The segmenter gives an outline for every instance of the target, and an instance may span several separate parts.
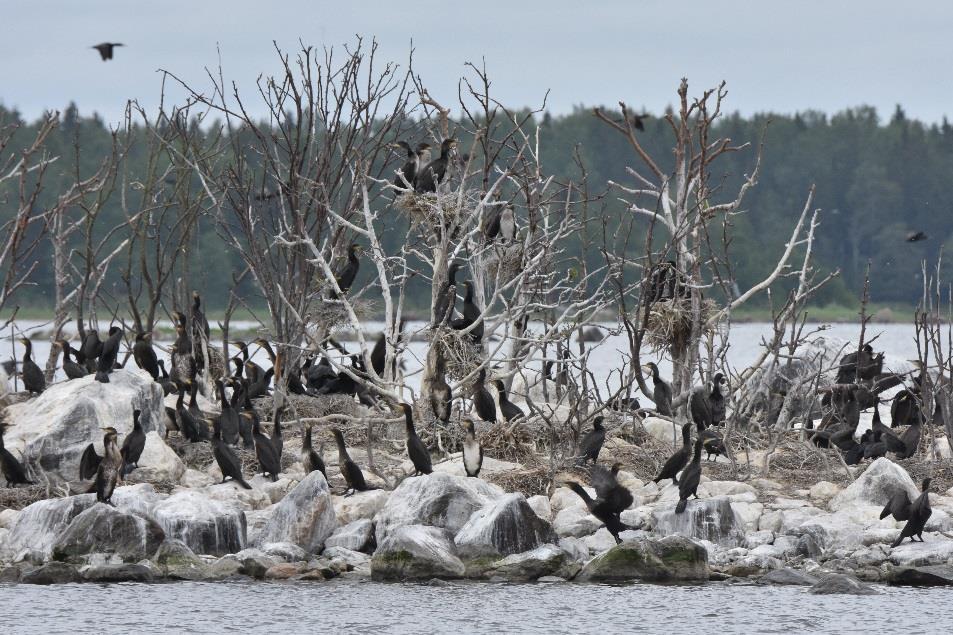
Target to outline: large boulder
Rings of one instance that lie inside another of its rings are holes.
[[[25,584],[32,584],[43,585],[73,583],[81,581],[81,576],[75,567],[66,563],[58,562],[50,562],[32,570],[28,571],[22,575],[21,582]]]
[[[129,473],[126,479],[129,483],[144,482],[153,482],[162,481],[176,483],[182,478],[186,470],[186,466],[179,456],[170,448],[156,431],[151,431],[146,434],[146,442],[141,456],[138,463],[138,468]]]
[[[347,524],[363,519],[372,519],[385,506],[391,492],[379,489],[357,492],[349,496],[334,496],[333,500],[335,513],[340,523]]]
[[[95,504],[95,495],[82,495],[38,501],[23,509],[12,525],[3,550],[0,554],[0,560],[21,559],[26,552],[35,554],[37,559],[47,559],[57,538],[77,516]]]
[[[655,509],[655,532],[664,535],[676,534],[699,540],[704,540],[722,546],[741,546],[745,543],[744,523],[735,512],[727,496],[710,499],[690,500],[684,512],[676,514],[673,507],[660,506]]]
[[[133,409],[141,410],[140,421],[146,432],[155,431],[161,438],[165,433],[165,419],[162,388],[144,370],[119,369],[110,374],[109,384],[96,382],[93,376],[52,384],[41,394],[35,398],[9,406],[5,411],[10,427],[4,437],[6,448],[16,455],[22,454],[24,462],[40,466],[53,481],[71,481],[77,479],[80,457],[91,441],[99,454],[103,455],[102,428],[112,426],[118,431],[121,439],[133,428]]]
[[[953,565],[945,564],[917,567],[904,567],[893,570],[889,577],[889,582],[894,585],[915,586],[953,586]]]
[[[325,540],[325,549],[336,547],[357,552],[372,551],[374,542],[374,526],[372,521],[368,519],[360,519],[338,528]]]
[[[487,569],[486,574],[491,577],[499,577],[509,581],[534,580],[544,576],[558,576],[564,578],[571,578],[577,573],[581,566],[572,556],[562,549],[552,544],[544,544],[530,551],[510,555],[494,563]]]
[[[315,470],[307,476],[278,503],[258,536],[258,544],[281,542],[290,542],[299,546],[308,553],[320,553],[327,538],[334,532],[337,522],[329,487],[323,475]]]
[[[381,581],[394,580],[428,580],[432,578],[459,578],[464,576],[465,566],[459,558],[451,535],[445,529],[418,525],[406,525],[393,528],[385,539],[380,543],[371,560],[371,574],[373,579]]]
[[[55,559],[66,561],[82,561],[88,554],[113,554],[127,562],[134,562],[151,557],[157,550],[164,538],[164,531],[155,521],[139,514],[125,512],[102,503],[97,503],[75,517],[66,529],[57,538],[52,546],[52,554]]]
[[[145,583],[154,581],[155,575],[150,567],[140,564],[104,564],[89,567],[83,570],[82,575],[87,582],[106,583],[132,582]]]
[[[819,578],[819,581],[809,588],[808,591],[813,594],[839,594],[862,595],[874,595],[879,593],[876,589],[852,576],[834,573],[828,573]]]
[[[429,475],[407,478],[393,491],[376,518],[376,535],[378,544],[382,544],[396,528],[411,525],[423,525],[447,529],[454,536],[474,512],[504,495],[501,489],[480,479],[455,476],[443,473],[434,473]]]
[[[595,557],[587,563],[576,578],[581,581],[614,581],[641,580],[661,582],[686,581],[705,581],[709,579],[708,552],[701,544],[682,536],[667,536],[660,539],[638,539],[624,542]]]
[[[151,515],[163,529],[167,537],[182,540],[195,554],[214,555],[222,555],[241,551],[246,545],[247,525],[245,515],[243,511],[211,499],[197,491],[185,490],[176,493],[155,505]]]
[[[547,543],[555,543],[558,539],[550,524],[537,516],[522,494],[518,493],[507,494],[474,513],[454,537],[459,554],[463,559],[490,558],[497,559],[501,557],[528,551]]]
[[[850,485],[831,499],[829,505],[831,509],[836,511],[859,505],[871,505],[883,507],[895,493],[905,490],[912,500],[919,496],[919,489],[907,472],[900,466],[886,458],[882,457],[877,459],[869,465],[865,471]]]
[[[681,447],[682,443],[681,429],[681,425],[668,420],[653,416],[649,416],[642,420],[642,426],[645,432],[654,439],[663,443],[668,443],[675,447]]]

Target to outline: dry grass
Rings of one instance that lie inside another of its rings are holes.
[[[646,331],[645,340],[656,352],[682,349],[688,345],[691,336],[692,318],[691,304],[688,300],[676,299],[656,302],[651,307]],[[700,323],[704,325],[717,309],[715,302],[709,299],[702,299],[700,309]]]

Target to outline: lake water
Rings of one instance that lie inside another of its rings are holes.
[[[0,621],[4,633],[320,633],[604,633],[866,633],[870,632],[945,633],[953,632],[953,590],[880,587],[881,596],[811,595],[802,587],[770,587],[747,584],[713,583],[688,587],[641,584],[613,585],[561,583],[514,584],[461,582],[437,586],[344,580],[321,583],[278,583],[246,582],[31,586],[0,586]]]

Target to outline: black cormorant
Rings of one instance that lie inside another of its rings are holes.
[[[21,371],[24,387],[29,393],[34,393],[38,394],[43,392],[46,386],[45,377],[42,371],[32,358],[32,342],[25,337],[20,339],[25,348],[22,360]]]
[[[112,505],[111,498],[118,482],[123,464],[123,459],[117,443],[118,432],[112,427],[104,428],[105,433],[103,441],[104,447],[104,455],[97,469],[95,481],[92,489],[96,492],[97,501]]]
[[[655,483],[671,478],[674,485],[678,485],[677,474],[684,469],[690,459],[692,451],[691,429],[692,423],[685,423],[682,428],[683,445],[666,461],[658,475],[654,480]]]
[[[359,244],[355,243],[350,245],[347,254],[347,260],[334,274],[337,285],[341,292],[345,294],[349,291],[355,280],[359,270],[360,262],[357,256],[357,252],[360,248]],[[330,298],[334,299],[338,297],[337,292],[332,289]]]
[[[124,46],[124,43],[105,42],[98,44],[91,47],[99,52],[99,53],[103,62],[113,59],[114,48]]]
[[[660,376],[658,367],[654,362],[650,362],[644,365],[650,371],[654,386],[653,395],[657,414],[672,417],[672,387],[664,380]]]
[[[428,396],[431,409],[436,419],[445,425],[449,423],[452,410],[452,395],[451,388],[445,378],[446,369],[442,349],[438,346],[434,353],[434,367],[430,383],[430,392]]]
[[[870,381],[882,372],[883,362],[883,353],[874,354],[871,344],[865,344],[859,352],[850,353],[841,358],[835,383],[844,384],[854,383],[856,379],[863,381]]]
[[[406,160],[394,178],[393,185],[401,190],[413,190],[418,169],[419,159],[418,155],[406,141],[398,141],[393,144],[394,148],[402,149],[405,153]]]
[[[254,399],[267,396],[269,393],[271,382],[275,372],[275,367],[269,367],[258,380],[252,383],[250,382],[247,388],[248,399]]]
[[[271,439],[272,445],[274,446],[279,462],[280,462],[283,450],[283,434],[281,426],[281,417],[286,407],[280,407],[275,410]]]
[[[252,383],[257,382],[264,373],[263,369],[256,363],[250,359],[250,355],[247,344],[242,341],[235,341],[231,343],[238,348],[241,354],[242,360],[240,371],[236,373],[236,377],[241,377],[243,369],[245,378]]]
[[[272,441],[261,431],[259,418],[244,410],[240,416],[249,420],[252,426],[252,434],[254,439],[255,451],[259,466],[263,476],[267,473],[273,482],[278,480],[278,475],[281,471],[280,462],[280,458]]]
[[[880,433],[881,439],[884,443],[887,451],[894,453],[901,459],[906,459],[911,457],[917,452],[921,436],[921,427],[919,423],[915,421],[913,425],[908,426],[899,437],[889,428],[882,423],[879,418],[879,412],[875,412],[875,419],[872,425],[872,430],[876,433]]]
[[[99,337],[98,331],[94,330],[89,330],[83,340],[80,348],[86,368],[90,372],[95,372],[97,360],[102,351],[103,345]]]
[[[708,400],[711,411],[711,420],[714,425],[722,424],[726,419],[726,399],[721,387],[725,382],[724,375],[719,372],[714,375],[712,382],[712,389],[708,396]]]
[[[920,400],[917,394],[909,389],[905,388],[896,393],[891,404],[891,427],[895,428],[900,426],[911,425],[915,422],[923,422],[923,417],[920,405]]]
[[[306,474],[315,471],[319,471],[325,476],[325,480],[327,480],[326,466],[320,454],[313,449],[312,442],[312,425],[306,425],[303,438],[301,452],[301,458],[304,470]]]
[[[882,511],[879,517],[882,520],[892,515],[895,520],[900,521],[909,520],[912,502],[907,492],[903,490],[895,493],[890,499]]]
[[[486,373],[485,368],[481,368],[477,379],[473,385],[473,390],[471,398],[477,415],[483,420],[488,422],[495,423],[497,419],[496,407],[493,399],[485,385],[485,381]]]
[[[465,439],[463,443],[463,463],[465,471],[468,477],[478,477],[480,471],[482,467],[483,457],[483,450],[476,436],[474,423],[471,419],[467,418],[463,420],[463,425],[465,429]]]
[[[604,443],[606,435],[606,431],[603,425],[604,417],[598,416],[593,419],[593,430],[586,434],[582,439],[579,444],[577,455],[579,458],[579,462],[583,463],[587,460],[591,460],[595,464]]]
[[[461,269],[461,265],[457,263],[451,263],[448,268],[447,275],[447,280],[441,285],[435,302],[433,316],[435,325],[442,324],[448,320],[452,319],[453,307],[455,300],[456,274]],[[451,297],[451,287],[454,288],[454,297]]]
[[[190,312],[191,314],[190,318],[192,335],[193,341],[199,342],[203,337],[207,343],[210,336],[210,326],[202,308],[201,297],[197,290],[193,290],[192,295],[193,301]]]
[[[486,242],[492,242],[500,234],[500,224],[502,212],[501,207],[493,207],[484,218],[483,232],[484,238]]]
[[[618,464],[613,467],[612,472],[598,465],[593,466],[591,481],[592,485],[596,491],[596,497],[595,501],[578,482],[568,482],[567,486],[580,496],[593,516],[604,523],[607,529],[613,536],[617,543],[621,542],[619,532],[630,528],[621,522],[620,514],[632,504],[633,498],[628,489],[618,483],[615,475],[618,469]]]
[[[679,501],[675,509],[676,514],[684,512],[689,497],[694,495],[697,500],[697,489],[700,482],[701,474],[702,470],[701,465],[701,451],[704,444],[700,438],[695,441],[693,457],[691,463],[686,467],[682,473],[682,477],[679,483]]]
[[[921,231],[914,231],[908,233],[906,239],[907,242],[917,242],[922,241],[927,239],[928,237],[925,232]]]
[[[481,341],[484,333],[484,327],[480,310],[474,301],[474,291],[472,281],[466,281],[463,283],[466,290],[462,308],[462,318],[452,320],[451,324],[454,329],[459,330],[465,330],[475,323],[476,325],[468,332],[473,340],[476,344]]]
[[[924,478],[922,483],[920,496],[909,506],[909,517],[906,524],[897,538],[890,547],[896,547],[900,545],[905,538],[909,537],[911,542],[915,541],[914,536],[919,537],[920,541],[923,542],[922,534],[926,524],[932,514],[932,510],[929,500],[929,490],[931,482],[931,478]]]
[[[152,345],[149,337],[143,332],[138,332],[135,341],[133,348],[133,357],[138,367],[147,371],[154,380],[158,381],[160,375],[158,359]]]
[[[220,380],[216,380],[216,386],[221,406],[220,414],[218,418],[220,431],[220,437],[226,444],[233,445],[237,445],[239,438],[239,416],[237,411],[228,400],[225,391],[224,383]]]
[[[364,491],[371,489],[366,483],[362,472],[355,462],[350,457],[347,451],[343,434],[339,429],[335,428],[331,430],[335,438],[338,451],[338,458],[339,468],[347,484],[344,497],[359,491]]]
[[[188,440],[193,443],[199,442],[208,437],[203,433],[204,421],[200,422],[192,412],[184,404],[184,400],[186,393],[192,391],[193,382],[186,380],[186,383],[181,383],[178,387],[178,392],[176,404],[176,412],[180,434]]]
[[[211,442],[213,455],[222,473],[222,484],[227,478],[231,478],[241,486],[246,489],[253,489],[243,478],[241,467],[241,461],[230,447],[221,439],[221,432],[220,423],[217,419],[213,425],[213,437]]]
[[[79,468],[79,477],[83,480],[88,480],[94,478],[97,472],[102,459],[95,450],[94,444],[90,443],[85,449],[81,457]]]
[[[520,407],[509,401],[505,386],[501,380],[497,379],[493,383],[497,391],[499,400],[500,412],[505,422],[510,422],[520,418],[525,418],[525,414]]]
[[[123,474],[128,474],[133,470],[133,466],[138,469],[138,462],[143,452],[146,440],[146,435],[142,427],[140,420],[141,411],[136,408],[133,412],[133,429],[124,439],[120,452],[124,462]]]
[[[702,444],[707,454],[706,460],[712,460],[712,454],[716,457],[720,455],[727,456],[727,449],[725,445],[724,440],[720,434],[713,429],[709,428],[704,428],[701,423],[696,423],[698,434],[698,439]]]
[[[62,351],[63,357],[62,367],[68,379],[78,379],[89,374],[89,372],[84,366],[79,363],[72,361],[71,354],[75,351],[71,347],[68,341],[61,339],[56,341],[56,343]]]
[[[633,113],[631,116],[632,124],[635,129],[641,131],[645,131],[644,124],[644,120],[652,116],[648,113],[637,114]]]
[[[689,401],[689,409],[692,419],[700,429],[705,429],[710,427],[713,423],[713,419],[711,407],[709,400],[709,390],[707,385],[696,387],[692,392]]]
[[[35,484],[27,476],[26,471],[22,464],[4,447],[3,435],[7,426],[0,424],[0,472],[2,472],[7,488],[20,484],[29,485]]]
[[[415,470],[414,476],[422,474],[432,474],[432,461],[429,452],[424,444],[417,434],[414,427],[412,407],[405,403],[399,404],[405,419],[406,448]]]
[[[457,140],[453,138],[448,138],[442,142],[440,156],[418,170],[415,186],[416,191],[421,192],[435,192],[439,183],[444,181],[451,153],[457,144]]]
[[[260,422],[259,416],[249,398],[248,384],[247,380],[242,382],[241,392],[233,396],[242,400],[242,408],[238,418],[239,424],[239,434],[242,439],[244,449],[249,450],[253,450],[255,441],[254,436],[254,428],[256,424]],[[236,407],[237,400],[233,398],[233,407]]]
[[[309,358],[307,367],[304,371],[308,389],[313,392],[318,392],[328,382],[334,380],[337,376],[326,356],[320,354],[320,361],[315,365],[313,358]]]
[[[109,375],[112,371],[116,363],[118,356],[120,343],[122,339],[122,329],[117,326],[111,326],[109,330],[109,336],[103,344],[101,353],[97,362],[95,380],[104,383],[109,383]]]

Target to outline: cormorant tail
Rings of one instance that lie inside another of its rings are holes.
[[[902,531],[901,533],[897,538],[891,545],[891,548],[895,548],[901,544],[904,538]]]
[[[243,478],[234,478],[233,476],[233,480],[246,489],[251,490],[253,489],[251,485],[246,482]]]
[[[591,508],[594,502],[590,495],[586,492],[582,485],[573,481],[566,483],[567,488],[568,487],[583,499],[588,508]]]
[[[675,509],[675,513],[678,514],[682,513],[685,511],[687,504],[687,499],[683,499],[678,502],[678,503]]]

